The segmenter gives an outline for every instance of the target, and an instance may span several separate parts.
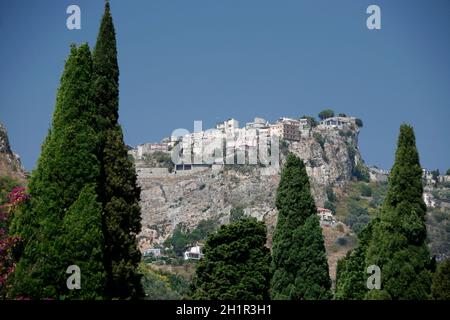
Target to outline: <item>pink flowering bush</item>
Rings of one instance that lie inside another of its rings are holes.
[[[4,290],[8,277],[14,270],[15,266],[15,262],[12,256],[12,249],[20,242],[20,238],[16,236],[10,236],[8,233],[8,228],[13,215],[16,209],[22,204],[29,199],[29,195],[26,192],[25,188],[18,186],[13,189],[7,198],[9,202],[4,205],[0,206],[0,297],[5,295]]]

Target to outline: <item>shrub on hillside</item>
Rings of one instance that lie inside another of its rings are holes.
[[[369,182],[370,181],[370,177],[369,172],[367,167],[360,163],[358,163],[353,169],[352,175],[359,181]]]
[[[372,190],[370,186],[371,185],[365,184],[361,184],[360,187],[361,196],[366,197],[371,197],[372,195]]]
[[[325,142],[325,138],[319,133],[314,131],[313,136],[316,141],[321,147],[323,150],[324,148]]]

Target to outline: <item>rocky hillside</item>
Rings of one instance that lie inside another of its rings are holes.
[[[271,235],[276,223],[277,211],[275,207],[275,195],[279,180],[279,169],[273,170],[252,165],[230,165],[181,171],[168,170],[169,154],[165,156],[158,152],[155,159],[151,156],[136,162],[138,177],[142,190],[141,194],[142,220],[143,224],[140,239],[141,250],[162,245],[178,225],[182,225],[189,230],[194,230],[201,221],[209,220],[216,224],[228,223],[232,208],[243,208],[246,215],[253,216],[267,223],[269,234],[268,245],[271,246]],[[319,126],[309,130],[308,134],[303,134],[300,141],[281,141],[281,163],[288,151],[292,152],[304,159],[311,182],[311,188],[318,207],[329,205],[336,211],[336,219],[343,223],[341,230],[328,227],[323,228],[330,267],[330,272],[334,275],[336,260],[343,256],[354,245],[355,233],[376,214],[384,199],[387,183],[388,172],[375,168],[366,168],[361,157],[358,146],[359,129],[354,127],[343,129]],[[441,176],[435,181],[425,171],[424,178],[424,198],[428,208],[427,221],[430,251],[440,259],[450,256],[450,176]]]
[[[253,165],[228,165],[217,168],[201,168],[193,170],[168,172],[167,168],[148,168],[144,162],[136,161],[139,182],[142,188],[141,199],[143,226],[141,236],[141,248],[144,249],[162,243],[180,222],[192,230],[201,220],[212,219],[224,224],[228,221],[230,210],[234,207],[242,207],[247,215],[266,221],[270,234],[276,222],[275,194],[279,179],[279,170],[270,170]],[[342,186],[351,179],[362,163],[358,147],[359,128],[353,127],[342,130],[334,128],[315,127],[301,137],[301,141],[281,141],[281,162],[289,150],[304,159],[311,182],[312,191],[318,206],[322,206],[327,199],[325,190],[328,185]]]
[[[427,185],[424,190],[424,197],[428,206],[427,213],[427,221],[428,243],[431,252],[436,256],[439,261],[450,257],[450,176],[441,176],[439,181],[431,185]]]
[[[0,177],[7,176],[22,182],[26,180],[26,175],[21,163],[19,156],[14,153],[13,152],[9,143],[8,135],[5,127],[0,123]]]

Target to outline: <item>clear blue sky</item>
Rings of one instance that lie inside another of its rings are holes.
[[[178,128],[193,130],[193,120],[203,120],[207,128],[213,126],[217,121],[232,117],[245,122],[258,115],[272,121],[281,116],[297,117],[306,114],[316,114],[326,107],[364,119],[360,142],[362,154],[367,163],[390,169],[392,165],[399,125],[406,121],[414,126],[423,167],[445,169],[450,168],[450,60],[450,0],[393,1],[343,0],[339,1],[263,0],[111,0],[111,7],[117,33],[120,69],[120,121],[124,129],[126,142],[131,145],[159,140]],[[19,153],[26,168],[33,169],[51,120],[58,84],[71,43],[87,42],[94,45],[104,4],[101,0],[50,1],[0,0],[0,121],[6,125],[14,151]],[[369,4],[379,4],[382,15],[382,30],[372,32],[366,28],[366,9]],[[66,7],[71,4],[79,4],[82,12],[82,30],[66,30]]]

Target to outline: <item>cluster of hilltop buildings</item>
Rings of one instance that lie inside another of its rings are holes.
[[[268,165],[275,155],[278,156],[278,152],[271,152],[279,149],[270,149],[274,147],[279,148],[279,140],[294,141],[299,141],[310,136],[312,128],[309,120],[305,118],[297,119],[282,117],[274,123],[270,123],[262,118],[256,117],[254,121],[246,123],[243,127],[239,127],[239,121],[231,119],[218,123],[215,128],[204,130],[195,130],[191,133],[187,132],[179,134],[175,131],[170,138],[165,138],[161,143],[148,143],[139,145],[130,153],[137,159],[141,159],[146,154],[150,154],[158,151],[170,153],[177,170],[190,169],[194,166],[209,166],[215,164],[259,164]],[[355,129],[357,126],[355,117],[332,117],[322,121],[315,127],[319,130],[340,129]]]

